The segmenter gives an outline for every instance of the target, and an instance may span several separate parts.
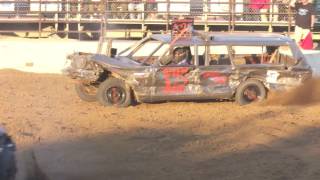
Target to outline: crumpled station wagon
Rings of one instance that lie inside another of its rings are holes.
[[[118,53],[116,49],[112,48],[109,40],[108,49],[106,54],[99,53],[95,54],[78,52],[68,56],[71,64],[64,72],[70,77],[77,80],[76,91],[81,99],[88,101],[98,100],[102,105],[122,107],[129,106],[133,101],[142,102],[197,100],[211,100],[221,99],[234,100],[242,105],[263,100],[267,97],[268,92],[275,90],[281,90],[297,86],[311,77],[312,71],[300,49],[293,40],[288,37],[279,34],[263,33],[195,32],[193,31],[190,36],[177,38],[169,34],[155,34],[147,37]],[[100,48],[106,40],[101,40]]]

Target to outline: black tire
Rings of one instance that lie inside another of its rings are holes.
[[[93,102],[97,100],[96,96],[97,92],[97,88],[91,85],[87,85],[82,83],[79,83],[75,84],[75,89],[77,93],[81,100],[89,102]]]
[[[98,90],[97,97],[98,101],[104,106],[105,106],[126,107],[130,105],[131,105],[132,101],[131,93],[129,88],[125,86],[125,82],[119,79],[113,78],[109,78],[105,80],[105,81],[101,83]]]
[[[245,105],[254,102],[259,102],[265,99],[267,94],[266,88],[265,87],[260,81],[251,79],[241,83],[236,92],[235,99],[236,102],[241,105]]]

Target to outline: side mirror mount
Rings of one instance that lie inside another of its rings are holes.
[[[115,48],[111,48],[110,53],[110,57],[114,58],[117,54],[117,49]]]

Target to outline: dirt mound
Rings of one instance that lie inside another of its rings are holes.
[[[274,92],[270,93],[270,94],[267,101],[262,104],[269,105],[304,105],[308,104],[319,103],[320,101],[320,79],[312,79],[299,86],[288,91],[278,92]]]

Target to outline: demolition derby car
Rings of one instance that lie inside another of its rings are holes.
[[[12,141],[10,137],[6,134],[4,130],[0,127],[0,179],[3,180],[13,180],[15,179],[16,169],[15,150],[15,145]]]
[[[312,71],[300,50],[294,41],[283,35],[268,33],[263,34],[251,33],[229,33],[225,32],[217,33],[202,33],[193,31],[189,35],[176,37],[168,34],[155,34],[147,37],[118,53],[117,49],[111,48],[112,41],[108,41],[108,47],[105,54],[101,53],[92,54],[79,52],[68,56],[71,65],[64,70],[66,74],[77,81],[75,88],[80,98],[86,101],[93,101],[98,100],[102,105],[122,107],[129,106],[133,101],[142,102],[188,100],[233,99],[241,105],[266,99],[268,91],[286,89],[300,84],[311,77]],[[100,51],[105,41],[101,39],[99,47]]]

